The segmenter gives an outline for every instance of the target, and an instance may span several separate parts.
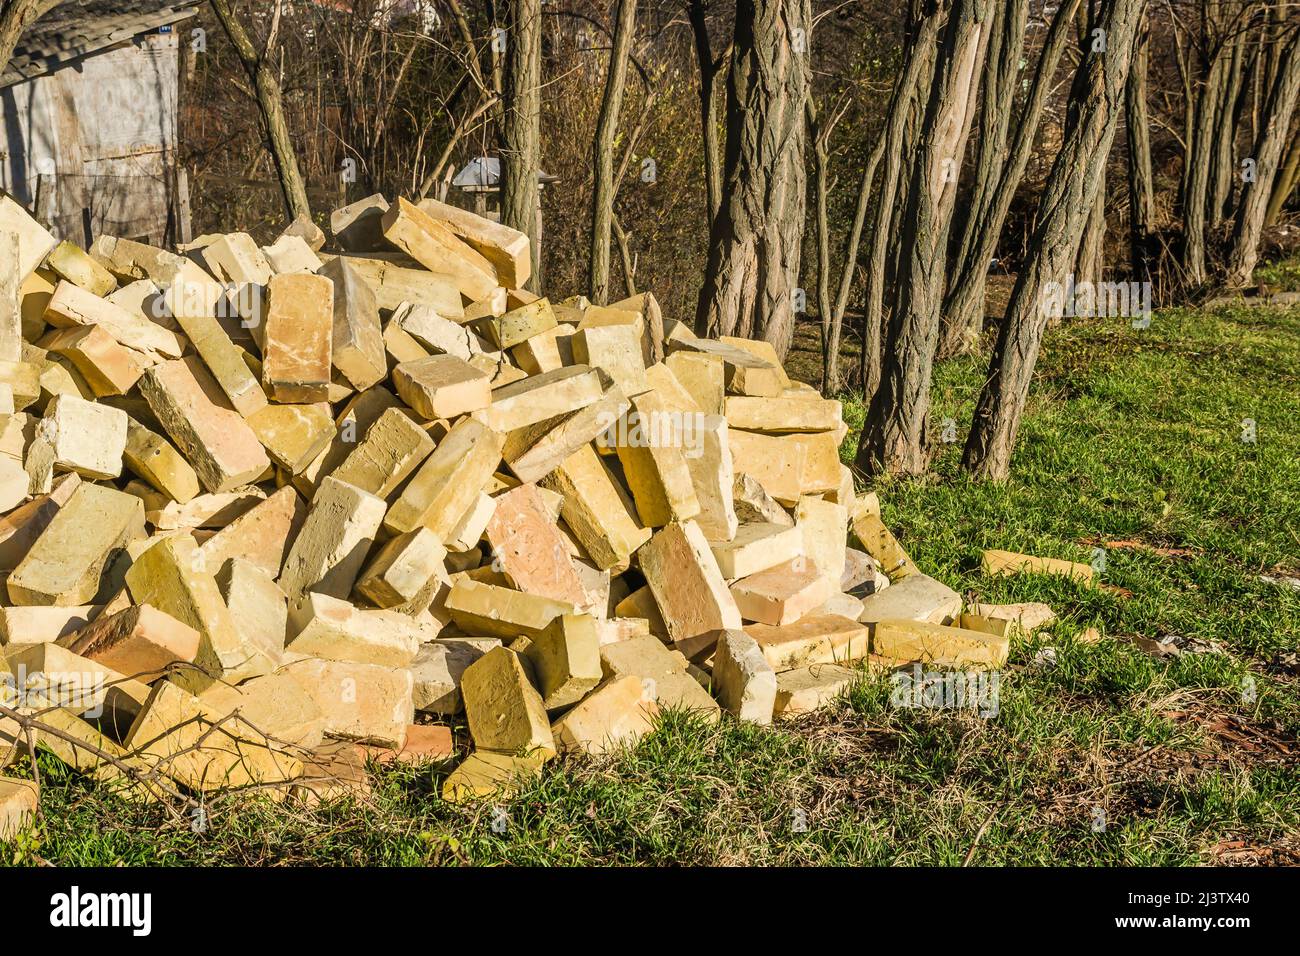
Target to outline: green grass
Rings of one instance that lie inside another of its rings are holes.
[[[1300,310],[1161,312],[1144,332],[1112,319],[1072,323],[1052,332],[1044,350],[1009,484],[973,484],[958,473],[960,444],[939,442],[944,418],[955,419],[960,440],[984,372],[982,360],[959,360],[938,369],[932,420],[937,447],[932,478],[879,484],[885,517],[921,568],[980,601],[1048,601],[1062,618],[1048,634],[1014,644],[1009,665],[1000,672],[998,715],[895,708],[887,680],[867,678],[825,712],[767,729],[669,714],[637,750],[608,758],[559,761],[517,798],[450,807],[435,795],[446,768],[377,769],[373,798],[310,810],[244,797],[225,797],[209,806],[206,831],[103,794],[44,757],[44,816],[33,831],[0,849],[3,862],[78,864],[937,864],[1114,864],[1293,863],[1300,859],[1300,592],[1260,581],[1260,574],[1300,576]],[[1107,550],[1102,590],[1035,576],[990,580],[977,569],[981,548],[998,547],[1087,561],[1102,542],[1123,543]],[[1153,658],[1126,638],[1172,635],[1215,642],[1225,653]],[[1095,646],[1074,640],[1088,626],[1105,634]],[[1255,442],[1242,442],[1242,419],[1255,421]],[[849,399],[845,411],[860,421],[861,407]]]

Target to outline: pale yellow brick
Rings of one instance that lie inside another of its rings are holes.
[[[804,555],[803,535],[798,528],[788,528],[774,523],[741,524],[730,541],[710,543],[711,550],[722,576],[728,580],[743,578]]]
[[[269,468],[270,462],[255,434],[240,415],[222,403],[215,382],[194,358],[161,363],[151,368],[140,380],[139,387],[149,406],[195,470],[207,491],[223,492],[258,479]]]
[[[672,521],[684,521],[696,516],[700,509],[685,456],[685,436],[682,417],[668,408],[654,391],[635,396],[631,400],[633,408],[618,424],[617,453],[642,522],[649,527],[660,527]]]
[[[638,552],[641,567],[672,640],[678,643],[719,629],[741,627],[741,617],[707,541],[695,523],[688,520],[685,524],[673,523],[658,532]]]
[[[286,557],[280,583],[292,605],[308,590],[344,600],[350,593],[384,516],[385,506],[382,499],[333,478],[327,478],[322,481],[305,520]]]
[[[873,653],[900,662],[918,661],[925,664],[954,667],[999,667],[1006,663],[1010,644],[1006,637],[925,622],[886,620],[876,623],[871,641]]]
[[[774,670],[779,672],[821,663],[849,663],[867,656],[869,652],[869,632],[866,626],[855,621],[831,615],[814,617],[810,616],[792,624],[777,626],[754,624],[746,626],[745,631],[756,640],[765,657]]]
[[[137,557],[126,573],[126,584],[136,604],[149,604],[197,630],[203,638],[195,662],[202,672],[184,671],[175,676],[175,680],[194,690],[199,690],[216,680],[228,683],[270,672],[278,662],[253,636],[243,632],[236,624],[222,598],[213,569],[209,570],[204,557],[189,534],[181,534],[160,540]]]
[[[150,483],[153,487],[179,503],[188,502],[199,494],[201,489],[197,475],[192,467],[166,439],[132,420],[127,420],[127,438],[123,454],[123,463],[133,472]]]
[[[446,539],[469,507],[486,485],[500,461],[503,436],[470,417],[457,423],[442,440],[412,478],[385,518],[385,528],[394,533],[404,533],[422,525],[429,528],[441,539]]]
[[[468,667],[462,675],[461,688],[469,730],[477,749],[508,753],[537,753],[544,756],[554,756],[556,748],[542,698],[530,682],[520,657],[513,651],[503,647],[488,652]]]
[[[57,511],[7,580],[8,595],[14,605],[52,605],[71,606],[89,604],[100,589],[102,572],[116,552],[130,542],[143,536],[143,508],[138,498],[103,486],[83,482],[77,486],[66,503]]]
[[[654,729],[654,723],[659,711],[658,704],[641,678],[630,675],[609,680],[553,724],[552,731],[557,746],[562,753],[606,754],[618,748],[635,746],[642,737]]]
[[[430,421],[442,418],[450,419],[465,413],[487,408],[492,401],[490,377],[463,360],[451,355],[432,355],[427,357],[399,364],[393,371],[393,383],[400,397],[421,416]]]

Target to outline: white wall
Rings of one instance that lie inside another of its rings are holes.
[[[166,170],[176,143],[177,93],[177,34],[151,34],[65,66],[51,74],[0,90],[0,114],[5,132],[5,153],[0,163],[0,184],[23,202],[46,218],[57,235],[84,242],[84,222],[89,219],[92,231],[132,237],[160,232],[165,225],[171,186]],[[54,176],[54,195],[38,195],[38,176]]]

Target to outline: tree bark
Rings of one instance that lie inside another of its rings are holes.
[[[957,193],[958,176],[976,105],[983,58],[987,49],[992,0],[953,0],[918,139],[902,233],[896,308],[889,325],[880,386],[873,397],[857,450],[856,465],[865,473],[920,474],[928,468],[928,422],[932,365],[939,338],[939,317],[944,292],[947,242]]]
[[[1103,169],[1097,195],[1085,224],[1083,233],[1079,241],[1074,270],[1075,283],[1089,282],[1094,289],[1104,278],[1104,256],[1106,227],[1106,193],[1105,189],[1106,173]]]
[[[1078,243],[1073,272],[1075,284],[1088,283],[1094,290],[1103,277],[1105,236],[1106,230],[1106,167],[1103,163],[1100,183],[1094,201]],[[1081,7],[1078,15],[1079,35],[1079,45],[1081,56],[1087,53],[1095,41],[1092,31],[1099,25],[1094,18],[1098,13],[1095,3],[1090,2],[1085,8]]]
[[[1211,155],[1215,148],[1216,119],[1230,79],[1230,60],[1221,44],[1210,35],[1217,26],[1214,12],[1203,6],[1201,10],[1201,40],[1211,48],[1202,56],[1202,78],[1196,95],[1192,126],[1186,138],[1182,200],[1184,231],[1183,265],[1188,282],[1194,287],[1204,286],[1208,280],[1207,251],[1207,210],[1209,206]]]
[[[898,197],[900,177],[903,166],[905,129],[913,100],[917,97],[924,75],[933,72],[936,45],[944,17],[939,5],[920,9],[917,19],[910,26],[904,57],[904,67],[894,88],[886,121],[884,141],[882,180],[871,228],[872,244],[868,254],[862,332],[861,373],[865,400],[870,402],[879,388],[882,376],[881,344],[883,321],[883,300],[888,252],[887,245]]]
[[[506,16],[503,121],[501,220],[503,224],[526,234],[530,241],[532,272],[528,287],[532,289],[540,288],[540,199],[538,178],[540,164],[541,6],[541,0],[508,0]]]
[[[1238,173],[1235,154],[1236,132],[1240,115],[1244,68],[1245,33],[1238,33],[1229,40],[1229,55],[1224,88],[1217,105],[1211,153],[1207,158],[1210,164],[1206,216],[1206,223],[1216,226],[1231,214],[1234,181]]]
[[[1126,132],[1128,154],[1130,249],[1131,274],[1135,281],[1147,282],[1151,281],[1151,240],[1155,220],[1154,187],[1147,100],[1149,45],[1149,25],[1144,23],[1137,40],[1125,92]]]
[[[822,366],[821,392],[825,397],[833,394],[838,385],[836,381],[838,341],[832,341],[832,328],[833,320],[830,293],[830,233],[828,209],[829,176],[828,131],[821,127],[814,97],[810,96],[806,99],[809,132],[814,154],[814,191],[817,256],[817,305],[821,334]],[[846,270],[852,269],[851,263],[846,261],[842,267]]]
[[[614,33],[607,80],[598,118],[593,145],[592,161],[594,176],[592,203],[592,231],[590,255],[588,292],[590,300],[597,305],[606,305],[609,298],[610,251],[613,206],[617,185],[614,181],[614,145],[618,127],[631,47],[635,30],[636,0],[618,0]]]
[[[1069,39],[1071,22],[1081,0],[1064,0],[1057,9],[1043,45],[1032,82],[1012,140],[1011,155],[1002,169],[994,191],[985,211],[970,229],[973,239],[969,248],[964,245],[953,270],[956,276],[945,298],[943,313],[947,320],[939,354],[947,356],[970,350],[980,338],[985,314],[986,281],[989,267],[1018,186],[1028,165],[1056,71]]]
[[[981,231],[992,213],[997,187],[1007,163],[1010,126],[1020,73],[1029,9],[1028,0],[1008,0],[993,17],[985,66],[979,127],[980,135],[971,187],[956,216],[961,239],[953,261],[955,270],[964,270],[980,244]],[[977,315],[954,317],[945,309],[942,316],[940,356],[948,356],[973,346],[978,337],[983,316],[982,307]],[[987,267],[987,262],[978,272],[979,297],[982,305]]]
[[[1256,171],[1254,180],[1245,184],[1234,227],[1233,246],[1228,265],[1226,281],[1230,287],[1241,287],[1250,284],[1258,258],[1258,246],[1269,202],[1300,91],[1300,31],[1295,31],[1287,40],[1279,56],[1276,81],[1270,91],[1264,111],[1261,135],[1253,151]]]
[[[612,228],[615,240],[618,246],[623,270],[625,291],[628,298],[636,295],[635,270],[628,237],[617,216],[612,215]]]
[[[289,222],[301,216],[311,217],[305,183],[299,167],[285,115],[282,90],[275,70],[269,61],[275,47],[277,28],[273,25],[264,50],[259,54],[246,30],[234,14],[229,0],[211,0],[212,9],[235,50],[253,86],[273,162],[281,188]]]
[[[809,43],[811,20],[809,0],[738,0],[730,75],[727,88],[727,131],[723,197],[711,231],[709,256],[698,304],[696,326],[708,336],[735,335],[765,339],[784,357],[793,337],[794,313],[793,293],[798,282],[805,207],[806,174],[803,159],[806,138],[805,101],[811,82]]]
[[[1276,182],[1266,212],[1264,224],[1266,228],[1274,224],[1300,180],[1300,129],[1296,129],[1292,134],[1290,147],[1285,162]]]
[[[690,0],[688,15],[692,28],[700,80],[699,94],[707,209],[707,228],[711,229],[722,200],[722,164],[720,156],[721,148],[718,135],[716,81],[726,60],[721,58],[714,59],[707,27],[706,6],[704,0]]]
[[[978,476],[995,480],[1006,480],[1043,333],[1050,317],[1059,310],[1059,294],[1074,258],[1077,236],[1093,206],[1116,129],[1136,35],[1146,0],[1102,0],[1099,21],[1107,39],[1105,52],[1085,54],[1075,78],[1063,141],[1043,190],[1029,257],[1017,280],[978,401],[963,457],[963,466]]]

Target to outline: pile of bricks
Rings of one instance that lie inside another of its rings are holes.
[[[330,239],[304,219],[263,248],[244,233],[203,236],[177,253],[103,235],[86,251],[51,235],[7,196],[0,203],[0,670],[0,760],[35,745],[129,796],[151,799],[249,786],[309,801],[365,787],[367,758],[457,760],[452,728],[467,725],[471,750],[447,777],[442,794],[452,800],[511,786],[560,752],[597,753],[638,740],[664,707],[764,722],[818,708],[854,680],[859,662],[998,666],[1007,656],[1006,620],[963,614],[959,595],[919,572],[882,523],[874,495],[859,497],[837,451],[847,434],[839,404],[788,378],[768,343],[730,338],[707,340],[664,318],[650,293],[605,306],[529,294],[530,252],[526,236],[441,203],[366,199],[333,213]],[[9,780],[0,801],[26,811],[32,787]]]

